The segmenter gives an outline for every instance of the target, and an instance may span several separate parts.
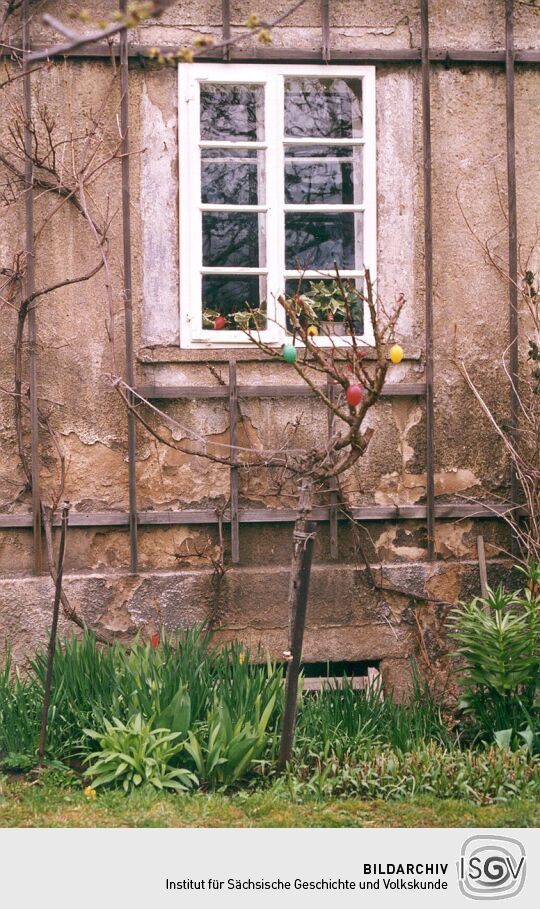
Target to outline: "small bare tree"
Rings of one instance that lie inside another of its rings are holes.
[[[319,401],[330,411],[335,421],[334,431],[325,442],[307,449],[289,449],[283,446],[272,450],[261,451],[251,448],[231,448],[228,443],[221,443],[223,454],[209,453],[205,439],[193,432],[189,445],[167,437],[151,422],[151,413],[184,430],[175,420],[141,397],[119,377],[114,377],[113,382],[127,408],[153,437],[169,447],[236,468],[259,466],[280,468],[297,486],[298,510],[292,536],[292,558],[288,601],[289,619],[289,649],[285,654],[287,665],[284,719],[278,767],[283,770],[291,756],[294,736],[298,679],[300,670],[313,546],[317,526],[311,517],[315,494],[352,467],[366,452],[373,430],[365,427],[366,415],[380,398],[390,363],[389,350],[405,300],[401,294],[389,310],[376,297],[368,269],[365,276],[365,290],[360,291],[343,283],[336,265],[336,282],[343,306],[346,336],[338,340],[330,334],[325,345],[320,344],[322,326],[307,295],[299,291],[291,297],[279,297],[290,333],[290,342],[282,348],[263,342],[258,326],[264,314],[253,309],[241,314],[240,322],[247,337],[271,360],[286,360]],[[356,312],[367,305],[374,342],[371,348],[357,336]]]

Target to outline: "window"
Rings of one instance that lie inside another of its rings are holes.
[[[375,79],[373,67],[249,65],[195,63],[179,67],[180,225],[181,346],[248,343],[242,328],[253,309],[262,339],[281,344],[288,335],[283,310],[277,302],[278,295],[299,289],[321,300],[321,312],[331,293],[336,261],[343,279],[362,287],[365,266],[375,279],[376,253],[375,128]],[[356,313],[358,334],[370,340],[364,312]],[[339,335],[339,313],[327,332]],[[321,335],[320,343],[331,343]]]

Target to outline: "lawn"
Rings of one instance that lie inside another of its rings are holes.
[[[296,803],[271,791],[228,795],[198,793],[193,795],[166,795],[149,792],[138,792],[126,797],[120,791],[103,791],[94,800],[87,798],[81,788],[62,788],[46,777],[42,779],[30,780],[14,776],[4,783],[0,800],[0,827],[311,827],[540,827],[540,805],[535,801],[516,800],[506,804],[475,806],[465,801],[424,798],[397,802],[365,801],[354,799],[313,800]]]

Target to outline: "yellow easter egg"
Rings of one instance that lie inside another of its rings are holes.
[[[398,344],[394,344],[391,348],[389,352],[390,360],[391,358],[392,363],[397,364],[401,362],[403,358],[404,354],[402,347]]]
[[[307,328],[306,333],[308,337],[313,337],[318,336],[319,332],[317,327],[313,325],[311,325]]]

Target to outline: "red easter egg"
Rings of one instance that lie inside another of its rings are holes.
[[[353,407],[355,407],[361,403],[363,396],[363,387],[358,384],[352,384],[348,386],[346,394],[348,404]]]
[[[217,331],[218,330],[224,329],[227,323],[226,319],[223,315],[219,315],[214,321],[214,327]]]

